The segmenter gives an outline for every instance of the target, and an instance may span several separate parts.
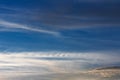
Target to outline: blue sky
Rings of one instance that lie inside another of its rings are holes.
[[[119,50],[120,45],[119,40],[120,40],[119,36],[120,32],[119,24],[120,20],[119,9],[120,8],[119,4],[120,2],[116,0],[112,0],[108,1],[108,0],[104,1],[104,0],[99,1],[95,0],[87,1],[89,0],[63,0],[59,1],[53,0],[47,1],[49,0],[22,0],[18,1],[12,0],[6,0],[8,1],[1,0],[0,3],[0,15],[1,19],[0,26],[1,30],[0,31],[0,37],[1,51],[9,50],[12,51],[47,51],[45,50],[52,51],[73,51],[77,52],[82,51],[110,51],[110,50],[114,51]]]
[[[56,72],[73,71],[77,71],[80,69],[89,69],[94,68],[99,66],[116,65],[120,65],[119,59],[120,53],[120,16],[120,0],[0,0],[0,52],[2,65],[1,69],[5,70],[20,71],[15,68],[18,67],[22,71],[38,71],[49,72]],[[16,58],[11,61],[12,57]],[[42,66],[38,66],[39,63]],[[21,68],[25,67],[25,69]]]

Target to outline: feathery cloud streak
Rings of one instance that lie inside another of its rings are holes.
[[[6,16],[10,17],[9,18],[22,20],[30,22],[43,23],[41,24],[47,25],[47,28],[56,29],[72,29],[85,28],[102,27],[111,27],[120,26],[120,10],[119,12],[120,5],[120,1],[116,0],[105,0],[107,1],[101,0],[64,0],[58,1],[54,0],[48,1],[49,0],[41,1],[43,0],[37,1],[35,0],[34,3],[30,1],[29,2],[26,0],[26,4],[23,4],[22,7],[20,6],[12,5],[10,4],[6,6],[2,7],[2,12],[4,12],[0,14],[2,15],[1,17]],[[15,6],[16,9],[14,9],[14,6]],[[22,1],[19,2],[20,3],[22,3]],[[14,2],[17,4],[18,2]],[[7,17],[3,17],[5,18]],[[32,5],[34,6],[31,6]],[[7,12],[8,11],[10,12]]]
[[[57,35],[55,36],[59,35],[59,32],[49,31],[50,30],[37,29],[36,28],[25,25],[14,23],[1,20],[0,21],[0,26],[3,28],[7,28],[7,30],[11,28],[16,29],[21,29],[31,31],[43,33],[54,35]]]

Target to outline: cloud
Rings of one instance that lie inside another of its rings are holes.
[[[119,16],[120,12],[119,10],[120,6],[119,7],[120,2],[118,1],[109,1],[91,0],[90,1],[86,0],[85,1],[81,0],[78,2],[77,2],[78,0],[63,1],[59,1],[59,3],[54,0],[51,2],[48,1],[49,5],[46,5],[47,4],[47,2],[43,4],[45,4],[46,6],[43,9],[42,7],[44,6],[39,6],[39,9],[35,11],[32,11],[35,12],[31,14],[29,18],[31,18],[31,20],[36,20],[34,21],[40,22],[48,26],[49,27],[57,29],[69,29],[84,28],[99,27],[103,27],[108,26],[106,27],[113,26],[111,27],[120,26],[120,14]],[[29,13],[31,13],[31,11],[28,10]],[[91,2],[95,2],[96,3],[91,3]],[[81,2],[83,1],[84,3]],[[53,7],[50,6],[52,5]]]
[[[7,15],[7,18],[18,20],[18,19],[29,23],[40,23],[47,26],[48,29],[54,29],[52,30],[61,29],[74,29],[85,28],[102,27],[113,27],[120,26],[120,10],[119,12],[120,5],[120,1],[116,0],[80,0],[63,0],[59,1],[53,0],[50,1],[46,0],[44,1],[34,1],[33,3],[30,1],[26,1],[27,3],[26,5],[22,4],[22,5],[26,7],[22,8],[21,6],[14,6],[6,5],[8,6],[3,6],[1,7],[5,9],[4,11],[2,10],[3,13],[0,13],[2,18],[6,18]],[[30,6],[31,2],[33,6]],[[8,11],[10,12],[5,12]],[[39,6],[38,4],[39,2]]]
[[[5,70],[7,68],[11,70],[12,69],[13,71],[18,69],[18,71],[25,71],[26,73],[26,70],[31,72],[32,70],[34,73],[34,70],[38,72],[40,72],[36,70],[38,69],[43,71],[43,72],[47,70],[49,73],[49,71],[58,72],[67,72],[66,70],[70,71],[70,72],[75,70],[76,72],[78,67],[81,71],[83,67],[87,66],[91,64],[92,65],[104,65],[108,64],[119,63],[119,58],[117,54],[113,56],[113,54],[109,54],[93,53],[74,53],[58,52],[20,52],[16,53],[0,53],[0,60],[1,62],[0,67],[2,71],[2,69]],[[81,70],[79,67],[81,66]],[[69,67],[68,65],[69,63]],[[24,67],[26,68],[23,68]],[[77,68],[74,68],[75,67]],[[29,69],[30,68],[32,69]]]
[[[59,35],[59,32],[56,32],[47,30],[39,29],[25,25],[20,24],[6,21],[2,20],[0,20],[0,25],[3,29],[2,30],[10,30],[11,28],[14,29],[19,29],[17,30],[21,29],[35,32],[43,33],[47,34],[56,35],[56,36]],[[4,28],[5,28],[6,29],[4,29]]]
[[[90,79],[91,80],[93,80],[94,77],[96,80],[96,76],[93,75],[95,74],[89,74],[85,71],[88,70],[89,72],[89,69],[96,68],[98,64],[102,66],[111,64],[115,63],[119,63],[119,58],[118,54],[114,54],[108,53],[110,54],[104,53],[80,53],[62,52],[2,52],[4,53],[0,53],[0,74],[3,75],[3,79],[6,78],[5,80],[14,80],[29,79],[29,78],[37,80],[42,79],[42,78],[46,80],[57,80],[61,79],[74,80],[82,79],[87,80],[88,76]],[[52,58],[55,60],[50,60],[46,58]],[[65,58],[69,58],[69,60],[65,60]],[[87,67],[85,70],[84,67]],[[7,71],[7,75],[6,73]],[[64,59],[61,59],[62,58]],[[73,58],[75,59],[72,59]],[[92,65],[94,66],[91,66]]]

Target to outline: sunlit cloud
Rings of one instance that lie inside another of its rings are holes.
[[[5,69],[9,71],[9,69],[14,71],[14,70],[17,71],[15,70],[22,71],[30,71],[30,72],[35,70],[35,72],[39,72],[39,70],[42,70],[44,72],[49,72],[47,73],[52,72],[54,73],[59,72],[57,73],[62,72],[67,72],[76,71],[80,69],[81,71],[85,66],[90,67],[89,65],[93,65],[97,64],[102,65],[115,63],[119,63],[119,59],[118,55],[112,56],[112,55],[96,53],[73,53],[57,52],[20,52],[18,53],[1,53],[0,56],[0,63],[1,61],[0,67],[1,71],[2,69],[5,70]]]
[[[12,53],[8,52],[6,53],[0,53],[0,74],[3,75],[3,79],[8,80],[19,80],[23,79],[26,80],[30,79],[39,80],[45,79],[46,80],[62,80],[60,79],[67,80],[82,80],[80,79],[89,80],[97,80],[104,79],[106,76],[109,80],[109,76],[111,76],[115,74],[120,72],[114,72],[114,70],[112,70],[113,73],[100,70],[93,70],[95,69],[90,66],[96,64],[100,64],[102,65],[115,63],[119,62],[119,55],[117,58],[117,55],[113,56],[110,54],[92,53],[78,53],[60,52],[16,52]],[[90,69],[84,69],[83,71],[83,67],[87,67],[86,66]],[[70,58],[68,59],[63,59],[65,58]],[[6,73],[7,71],[7,75]],[[97,69],[97,66],[96,67]]]

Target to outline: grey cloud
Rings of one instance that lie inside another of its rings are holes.
[[[11,77],[7,77],[7,76],[6,74],[7,79],[4,80],[89,80],[87,79],[92,80],[102,80],[100,79],[105,80],[119,80],[120,76],[119,77],[120,73],[119,71],[116,72],[113,70],[108,71],[110,72],[106,71],[100,71],[95,73],[95,72],[88,73],[86,72],[72,73],[61,73],[57,74],[59,73],[49,74],[44,75],[36,74],[28,74],[22,75],[20,75],[25,73],[23,73],[19,74],[18,72],[19,75],[17,77],[17,75],[13,77],[9,76]],[[114,76],[111,76],[111,74],[115,74]],[[100,75],[95,75],[98,74]],[[108,77],[103,77],[106,76]],[[119,73],[117,74],[115,73]]]

